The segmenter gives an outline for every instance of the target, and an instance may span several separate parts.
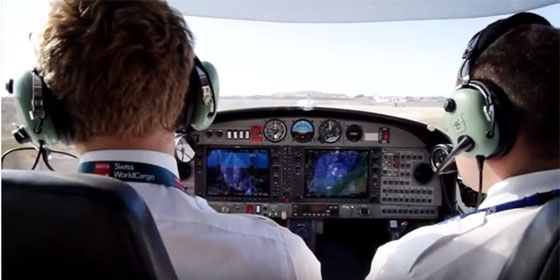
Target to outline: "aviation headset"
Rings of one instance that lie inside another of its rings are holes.
[[[15,98],[16,108],[23,123],[14,134],[19,143],[30,141],[37,145],[47,145],[61,142],[68,145],[72,142],[73,136],[72,124],[69,115],[60,104],[37,71],[25,71],[22,76],[14,82],[9,81],[7,88],[10,93],[15,89]],[[177,121],[176,128],[176,133],[185,134],[194,130],[204,130],[211,125],[216,115],[219,90],[219,79],[215,68],[210,62],[202,62],[195,56],[193,69],[190,76],[190,85],[186,95],[184,108]]]
[[[501,89],[491,81],[471,79],[471,69],[477,58],[495,41],[510,31],[522,25],[535,24],[552,26],[547,20],[540,16],[530,13],[519,13],[508,18],[496,21],[474,35],[468,44],[462,58],[464,59],[460,72],[461,83],[454,92],[453,97],[446,100],[444,107],[445,111],[444,121],[448,129],[448,133],[454,145],[454,149],[451,153],[449,158],[464,151],[467,157],[477,157],[481,162],[485,159],[502,157],[511,149],[515,141],[518,128],[514,112],[510,101]]]

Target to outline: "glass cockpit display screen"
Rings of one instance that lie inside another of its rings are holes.
[[[246,196],[257,197],[269,195],[269,151],[261,149],[208,149],[206,159],[206,174],[207,196]]]
[[[368,176],[368,165],[369,151],[353,150],[306,150],[305,155],[305,197],[362,197],[367,196]]]

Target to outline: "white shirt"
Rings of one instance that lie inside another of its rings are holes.
[[[143,198],[151,212],[179,279],[203,279],[207,280],[220,279],[283,279],[287,280],[298,279],[321,279],[320,264],[301,238],[268,218],[255,215],[218,213],[210,207],[205,199],[191,196],[176,188],[153,184],[128,182]],[[178,177],[177,163],[172,156],[158,152],[134,150],[106,150],[86,153],[80,159],[80,163],[94,161],[122,161],[148,163],[168,169]]]
[[[462,219],[452,220],[448,222],[420,228],[409,233],[399,240],[390,242],[378,248],[372,263],[371,271],[366,279],[452,279],[456,280],[467,279],[497,279],[509,257],[521,239],[524,231],[542,206],[536,206],[508,210],[488,215],[482,212],[468,216]],[[538,192],[546,192],[560,187],[560,169],[532,173],[509,178],[494,185],[489,189],[487,198],[479,207],[485,208],[520,199]]]

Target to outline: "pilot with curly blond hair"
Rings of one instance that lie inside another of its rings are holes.
[[[216,213],[203,198],[190,196],[174,186],[178,176],[177,164],[174,156],[174,128],[183,108],[194,60],[193,37],[182,16],[163,1],[83,1],[59,0],[52,3],[46,25],[37,37],[37,70],[69,116],[73,132],[73,142],[80,157],[80,164],[103,162],[125,162],[124,166],[147,166],[160,170],[162,174],[170,174],[171,179],[168,183],[128,182],[144,199],[153,216],[179,279],[320,279],[320,264],[301,238],[267,218],[249,215]]]

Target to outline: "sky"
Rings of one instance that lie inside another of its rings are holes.
[[[472,35],[492,22],[504,16],[467,19],[341,24],[292,24],[186,17],[187,22],[195,37],[195,51],[200,59],[212,62],[219,69],[221,96],[242,95],[267,95],[280,92],[315,91],[352,95],[407,96],[447,96],[453,91],[457,69],[461,62],[461,54]],[[0,0],[1,78],[2,84],[25,69],[33,66],[33,54],[28,38],[29,32],[39,29],[45,17],[48,6],[47,1],[16,0]],[[532,11],[545,17],[555,26],[560,26],[560,3]]]

